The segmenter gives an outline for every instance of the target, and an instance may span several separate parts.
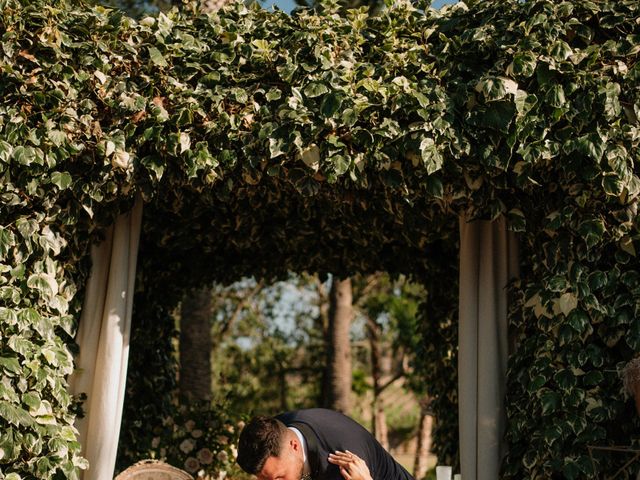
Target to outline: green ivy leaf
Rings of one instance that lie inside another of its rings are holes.
[[[13,374],[17,374],[21,373],[21,367],[19,362],[16,357],[0,357],[0,365],[5,371]]]
[[[534,74],[537,63],[537,58],[533,52],[526,51],[524,52],[520,52],[515,55],[507,70],[509,74],[518,76],[529,77]]]
[[[29,407],[30,410],[35,411],[39,409],[41,404],[41,399],[40,395],[36,392],[26,392],[22,397],[22,402]]]
[[[621,88],[619,84],[614,82],[608,82],[605,87],[604,90],[606,100],[605,101],[605,109],[604,109],[606,117],[610,120],[617,118],[622,113],[621,105],[619,99],[621,91]]]
[[[568,316],[567,320],[571,326],[578,334],[582,334],[590,328],[590,319],[587,313],[578,309],[574,309]]]
[[[280,138],[269,138],[269,146],[270,158],[275,158],[284,154],[285,152],[284,140]]]
[[[58,285],[56,281],[52,276],[45,273],[37,273],[30,276],[27,281],[27,286],[30,288],[35,289],[41,292],[46,298],[50,299],[54,297],[58,292]]]
[[[594,219],[592,220],[587,220],[581,223],[578,228],[579,233],[586,243],[588,247],[592,247],[599,243],[603,239],[606,229],[603,221],[598,219]]]
[[[554,380],[562,390],[566,391],[572,388],[576,385],[576,378],[572,371],[568,369],[562,369],[554,375]]]
[[[519,232],[524,232],[526,229],[526,218],[523,212],[519,209],[512,209],[507,212],[508,223],[510,231]]]
[[[604,376],[600,371],[596,370],[592,370],[584,375],[582,379],[584,386],[595,386],[601,384],[604,380]]]
[[[271,102],[271,101],[275,101],[278,100],[282,97],[282,91],[279,89],[274,87],[269,90],[265,95],[267,100]]]
[[[563,276],[557,275],[552,277],[548,284],[547,288],[553,292],[563,292],[568,288],[568,284],[567,279]]]
[[[326,118],[331,118],[338,112],[342,105],[342,98],[340,94],[335,93],[331,93],[324,96],[321,105],[321,114]]]
[[[7,163],[12,156],[13,152],[13,147],[8,143],[6,141],[0,140],[0,161]]]
[[[590,274],[588,278],[588,283],[591,290],[595,291],[599,290],[605,286],[607,282],[607,277],[605,273],[601,271],[595,271]]]
[[[547,382],[547,378],[545,376],[541,375],[536,375],[531,381],[528,387],[528,391],[531,392],[536,392],[542,388]]]
[[[0,258],[6,258],[11,248],[16,245],[16,241],[15,236],[11,231],[1,226],[0,227]]]
[[[356,123],[358,118],[357,114],[354,109],[348,108],[343,111],[342,116],[342,121],[345,126],[352,127]]]
[[[426,189],[429,195],[442,200],[444,193],[444,189],[442,181],[439,177],[434,175],[430,175],[426,180]]]
[[[0,322],[4,323],[4,324],[9,326],[17,324],[17,315],[15,311],[11,309],[3,307],[0,307]]]
[[[337,175],[343,175],[348,169],[350,164],[349,159],[344,156],[340,155],[335,155],[329,159],[333,166],[334,170]]]
[[[165,58],[160,51],[156,47],[150,46],[148,49],[149,56],[151,60],[156,66],[163,67],[167,67],[168,64]]]
[[[563,315],[568,316],[577,306],[578,300],[575,294],[571,292],[566,292],[559,297],[556,302],[558,309]]]
[[[51,173],[51,182],[55,185],[61,190],[65,190],[71,185],[72,181],[72,176],[67,172],[56,172]]]
[[[553,84],[549,90],[546,97],[547,102],[552,106],[557,108],[565,105],[566,101],[563,85],[559,84]]]
[[[430,104],[429,100],[426,95],[425,95],[417,91],[412,93],[412,95],[418,102],[421,108],[428,108],[429,104]]]
[[[580,478],[582,478],[582,474],[576,463],[571,460],[567,460],[562,466],[562,472],[564,476],[567,480],[574,480]]]
[[[470,115],[468,121],[472,126],[480,128],[487,128],[506,133],[514,117],[516,111],[514,102],[496,101],[485,106],[476,108]]]
[[[47,136],[55,146],[59,147],[65,144],[67,138],[65,133],[59,130],[51,130],[47,132]]]
[[[543,436],[544,440],[547,445],[551,445],[558,440],[562,438],[562,431],[559,426],[555,425],[551,425],[546,427],[543,432]],[[543,403],[543,413],[545,408]]]
[[[422,140],[419,147],[423,163],[426,168],[427,174],[431,175],[442,168],[443,158],[439,151],[435,142],[432,138],[427,137]]]
[[[18,146],[13,149],[12,156],[15,161],[20,164],[27,166],[36,161],[36,152],[34,148],[30,147]]]
[[[488,101],[500,100],[508,94],[515,95],[518,89],[518,84],[514,80],[502,77],[488,77],[481,80],[476,84],[475,89],[478,92],[483,94],[484,98]]]
[[[14,335],[9,338],[8,345],[12,350],[24,357],[30,357],[33,353],[37,351],[37,346],[30,341],[18,335]],[[17,323],[17,317],[16,320]]]
[[[605,142],[601,139],[599,135],[591,133],[593,134],[584,135],[579,137],[576,143],[578,151],[583,154],[591,157],[597,161],[600,161],[604,153],[606,146]]]
[[[329,91],[328,87],[323,83],[319,82],[313,82],[305,87],[303,91],[306,97],[310,98],[314,98],[325,94]],[[330,116],[332,115],[327,115]]]
[[[22,426],[27,427],[32,427],[35,423],[34,419],[24,410],[6,401],[0,400],[0,417],[4,418],[9,423],[18,427]]]
[[[542,409],[542,413],[545,415],[553,413],[561,409],[562,405],[562,401],[561,396],[559,393],[552,391],[548,391],[541,394],[540,398]]]

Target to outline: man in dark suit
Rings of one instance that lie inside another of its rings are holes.
[[[239,440],[237,462],[244,471],[257,476],[259,480],[343,480],[342,476],[347,480],[413,480],[412,476],[399,464],[392,457],[366,429],[345,415],[331,410],[317,408],[289,412],[273,417],[260,416],[253,419],[244,427]]]

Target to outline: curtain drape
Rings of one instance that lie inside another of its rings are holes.
[[[142,200],[138,198],[132,210],[119,216],[114,224],[108,230],[105,240],[91,249],[92,269],[88,282],[76,341],[79,346],[79,354],[76,360],[76,369],[69,381],[71,393],[76,395],[82,393],[88,395],[84,405],[85,416],[77,421],[83,456],[88,459],[90,467],[83,475],[83,480],[113,480],[125,390],[136,264],[142,217]]]
[[[495,221],[468,221],[462,216],[460,222],[459,350],[458,357],[460,458],[462,478],[468,480],[494,480],[498,478],[501,460],[505,452],[503,438],[506,418],[504,412],[504,401],[508,352],[507,285],[510,279],[518,276],[518,258],[517,241],[515,235],[507,230],[506,220],[502,218]]]

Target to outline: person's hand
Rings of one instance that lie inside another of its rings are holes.
[[[340,472],[345,480],[373,480],[369,470],[364,460],[348,450],[343,451],[345,452],[337,451],[333,454],[329,454],[328,461],[333,464],[339,466]]]

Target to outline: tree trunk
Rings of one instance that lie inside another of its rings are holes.
[[[284,412],[289,410],[288,405],[288,385],[287,383],[285,366],[279,363],[278,368],[279,396],[280,396],[280,410]]]
[[[386,419],[386,414],[384,408],[384,402],[382,397],[378,396],[376,401],[374,403],[374,413],[373,411],[375,426],[375,437],[382,446],[387,450],[389,449],[388,427]]]
[[[370,350],[371,368],[373,381],[372,420],[372,427],[374,436],[385,449],[389,449],[388,430],[382,394],[382,381],[383,371],[381,358],[382,354],[381,349],[381,328],[379,324],[369,317],[367,317],[367,329],[370,345]]]
[[[324,351],[325,362],[325,367],[322,372],[319,396],[319,404],[326,408],[330,408],[331,404],[331,389],[329,362],[329,353],[331,342],[329,314],[329,300],[323,284],[317,276],[315,277],[318,296],[318,309],[319,313],[315,323],[317,329],[321,332]]]
[[[430,414],[428,406],[428,401],[421,402],[421,411],[418,435],[418,441],[415,455],[414,466],[414,478],[418,480],[423,479],[426,475],[428,467],[428,457],[430,453],[432,440],[431,434],[433,425],[433,416]]]
[[[211,290],[209,286],[195,291],[183,300],[181,311],[179,347],[180,359],[179,387],[181,396],[190,401],[209,401],[211,397],[211,353],[212,349],[210,320],[212,307]]]
[[[329,385],[329,401],[327,407],[349,414],[351,407],[352,368],[350,338],[350,327],[353,316],[352,295],[351,282],[350,278],[342,280],[334,276],[330,293],[329,318],[329,327],[330,343],[328,351],[328,360],[327,364]]]

